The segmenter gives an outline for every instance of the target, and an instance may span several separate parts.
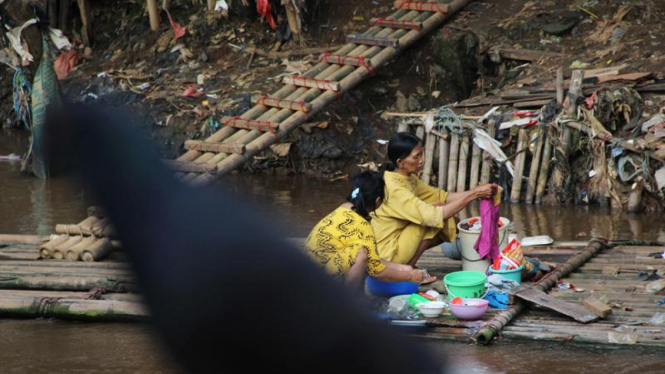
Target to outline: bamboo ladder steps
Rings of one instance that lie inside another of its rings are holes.
[[[371,70],[382,66],[397,55],[402,49],[409,46],[425,34],[441,23],[451,14],[462,8],[469,0],[455,0],[453,1],[422,2],[422,4],[440,4],[435,7],[425,5],[418,10],[413,10],[402,4],[403,8],[384,18],[385,20],[404,21],[404,25],[412,22],[420,27],[409,27],[389,28],[387,23],[374,22],[372,28],[361,34],[366,40],[397,40],[400,48],[395,48],[357,43],[349,43],[331,55],[324,58],[311,69],[303,74],[304,78],[290,77],[284,81],[285,86],[269,96],[280,100],[303,101],[311,105],[311,109],[307,112],[290,107],[285,109],[283,103],[278,104],[279,109],[258,103],[240,117],[246,120],[268,121],[279,125],[274,133],[257,131],[253,129],[230,129],[225,126],[216,133],[204,140],[209,143],[245,143],[245,153],[214,153],[190,149],[177,160],[198,164],[217,165],[217,169],[205,168],[193,171],[183,170],[175,175],[184,182],[195,184],[207,183],[237,168],[254,155],[271,145],[306,121],[310,117],[371,74]],[[436,12],[427,11],[436,8]]]

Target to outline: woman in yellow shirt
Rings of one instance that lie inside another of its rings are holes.
[[[376,236],[380,257],[387,261],[414,266],[425,250],[445,242],[453,242],[456,238],[456,225],[454,216],[471,202],[479,198],[490,198],[499,187],[495,184],[487,184],[476,187],[469,191],[450,193],[438,188],[427,185],[418,178],[418,174],[422,169],[424,161],[422,144],[418,138],[408,133],[398,133],[390,141],[388,147],[388,156],[391,162],[387,166],[384,174],[385,188],[385,202],[373,213],[372,226]]]
[[[410,266],[392,263],[381,259],[377,250],[375,236],[370,223],[370,213],[381,205],[384,197],[384,183],[379,173],[367,171],[360,174],[353,178],[353,190],[347,199],[347,203],[343,204],[324,218],[313,228],[305,243],[305,249],[317,263],[336,278],[343,278],[345,283],[354,287],[363,287],[365,276],[369,275],[383,281],[409,281],[417,283],[434,281],[435,277],[431,277],[424,271],[414,269]]]

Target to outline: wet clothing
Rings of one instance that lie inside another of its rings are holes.
[[[422,240],[431,239],[441,234],[444,241],[453,241],[456,236],[455,220],[451,217],[443,223],[444,214],[443,207],[434,206],[435,203],[445,203],[447,192],[443,190],[430,186],[423,182],[414,175],[405,176],[395,172],[386,171],[384,175],[385,187],[385,196],[383,204],[373,213],[372,225],[377,240],[379,255],[385,260],[402,264],[406,264],[413,256]]]
[[[344,277],[356,260],[358,253],[362,248],[367,248],[368,258],[367,272],[370,276],[374,276],[383,271],[386,267],[381,261],[377,249],[375,237],[370,223],[351,209],[340,206],[322,220],[315,226],[305,242],[305,250],[314,260],[325,268],[327,272],[338,278]]]
[[[498,233],[499,225],[499,215],[501,199],[501,194],[497,193],[493,198],[487,199],[482,199],[480,203],[480,209],[481,231],[474,247],[478,252],[480,259],[488,259],[492,264],[500,254]]]

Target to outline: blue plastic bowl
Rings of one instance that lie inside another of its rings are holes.
[[[374,295],[386,297],[391,297],[401,295],[409,295],[418,292],[418,284],[410,282],[383,282],[368,276],[366,279],[366,284],[370,293]]]

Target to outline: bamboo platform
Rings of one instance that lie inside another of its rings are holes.
[[[646,257],[651,253],[665,251],[665,247],[620,246],[603,250],[560,282],[573,284],[577,290],[562,290],[555,287],[548,293],[555,298],[582,305],[583,300],[591,296],[608,299],[613,313],[597,322],[584,324],[550,310],[539,307],[529,307],[504,327],[500,334],[505,338],[540,340],[567,341],[598,344],[629,344],[665,347],[665,325],[649,325],[649,320],[658,312],[665,313],[665,306],[660,306],[655,303],[665,297],[664,290],[655,295],[646,292],[645,288],[649,281],[636,280],[636,275],[641,271],[665,271],[665,259]],[[429,338],[470,341],[473,335],[500,311],[491,309],[480,321],[459,321],[450,315],[428,320],[429,327],[416,335]],[[560,263],[585,248],[586,242],[555,243],[551,246],[526,249],[526,255],[542,260]],[[461,270],[461,261],[450,260],[437,250],[430,250],[422,257],[418,264],[440,279],[449,272]]]

